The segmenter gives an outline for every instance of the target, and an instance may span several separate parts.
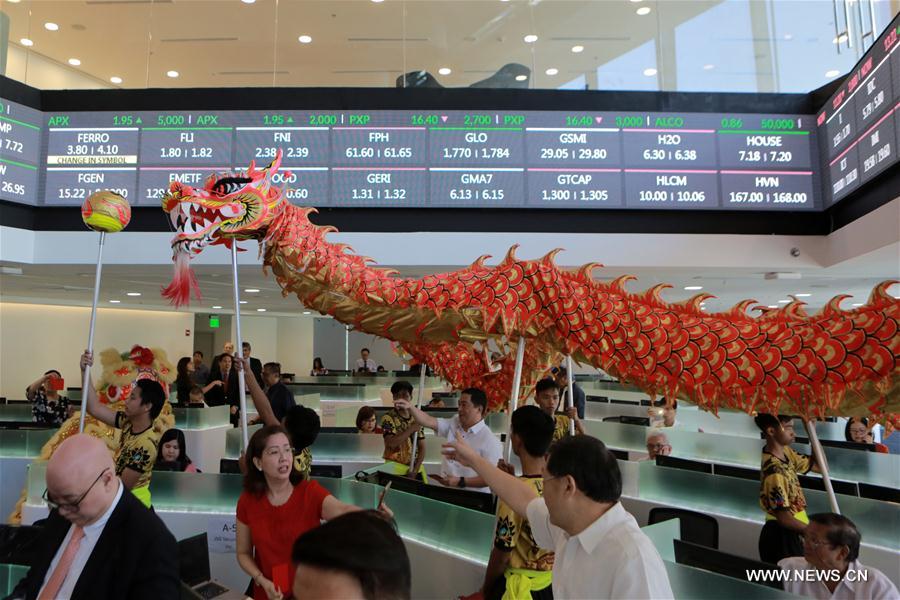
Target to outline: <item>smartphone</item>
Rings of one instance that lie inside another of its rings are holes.
[[[378,503],[376,505],[376,510],[383,504],[389,490],[391,489],[392,483],[390,480],[382,491],[379,497]]]
[[[64,378],[51,377],[48,381],[48,385],[50,390],[61,391],[65,389],[64,382]]]

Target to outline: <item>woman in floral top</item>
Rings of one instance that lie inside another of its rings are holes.
[[[67,398],[59,394],[57,389],[53,389],[52,382],[62,382],[62,375],[57,370],[49,370],[40,378],[26,388],[26,398],[32,402],[32,410],[33,422],[47,426],[58,427],[69,417],[72,411]]]

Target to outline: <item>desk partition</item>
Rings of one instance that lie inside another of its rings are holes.
[[[764,442],[760,439],[686,431],[679,428],[666,428],[665,432],[673,448],[672,455],[676,457],[715,463],[742,466],[759,469],[761,460],[760,453]],[[855,482],[864,482],[885,487],[900,487],[900,456],[838,448],[824,447],[832,478]],[[585,429],[591,435],[596,437],[612,448],[638,452],[646,452],[647,427],[585,420]],[[795,443],[792,447],[799,452],[807,454],[811,452],[809,446]]]
[[[26,576],[28,571],[28,567],[20,565],[4,564],[0,564],[0,597],[6,597],[11,593],[20,580]]]
[[[39,455],[43,446],[56,433],[57,429],[15,430],[8,430],[0,429],[0,520],[5,521],[12,512],[20,497],[21,491],[25,485],[28,465]]]
[[[33,419],[31,402],[21,404],[4,404],[0,405],[0,423],[5,422],[31,422]]]

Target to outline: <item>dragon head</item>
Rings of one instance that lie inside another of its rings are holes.
[[[175,273],[173,282],[161,292],[177,306],[189,303],[191,292],[199,300],[200,296],[198,284],[189,264],[190,259],[201,252],[206,246],[221,244],[230,247],[237,240],[262,238],[273,219],[284,210],[286,203],[282,190],[271,181],[281,163],[280,149],[270,166],[258,170],[252,162],[246,171],[228,172],[210,175],[202,187],[193,187],[177,181],[171,183],[168,192],[162,197],[162,207],[169,217],[176,234],[171,243]]]

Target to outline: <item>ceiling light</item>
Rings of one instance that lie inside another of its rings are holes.
[[[710,70],[714,69],[715,65],[711,64],[706,64],[703,66],[703,70]]]
[[[127,292],[126,295],[132,297],[138,297],[142,295],[140,292]]]
[[[254,288],[248,288],[244,290],[247,293],[257,293],[261,290]]]
[[[312,39],[311,36],[307,35],[302,35],[297,38],[300,43],[307,44],[311,43]]]
[[[374,3],[381,3],[385,0],[370,0]]]
[[[219,305],[216,305],[212,306],[212,309],[222,309],[223,307]]]
[[[576,53],[580,53],[584,51],[584,46],[580,45],[576,45],[571,48],[571,52]]]
[[[657,73],[657,69],[653,68],[648,68],[643,71],[644,75],[649,77],[651,76],[655,76]]]
[[[638,3],[642,1],[643,0],[629,0],[633,3]]]
[[[247,4],[251,4],[255,3],[256,0],[241,0],[243,3]]]
[[[310,315],[311,313],[311,311],[303,311],[302,315]]]
[[[779,307],[776,305],[768,305],[767,307],[770,309],[776,309]]]
[[[59,28],[58,24],[51,22],[47,22],[44,24],[44,28],[49,31],[57,31]]]
[[[259,308],[255,310],[258,312],[266,312],[267,309],[263,308]]]
[[[249,302],[245,300],[241,300],[240,299],[239,304],[244,305],[242,304],[246,304]]]
[[[538,40],[538,36],[534,34],[528,34],[524,36],[523,40],[527,43],[533,43],[537,41]]]
[[[854,303],[850,306],[856,307],[863,306],[863,303]]]
[[[110,77],[110,82],[114,84],[122,84],[123,82],[122,78],[117,76],[114,76]]]
[[[438,71],[440,75],[449,75],[453,72],[450,68],[446,67],[443,67],[438,70]]]
[[[811,293],[795,293],[797,294],[793,294],[797,297],[810,297],[811,295]]]
[[[549,68],[544,72],[549,76],[553,76],[558,74],[558,69],[554,68]]]
[[[528,78],[528,76],[526,75],[517,75],[515,78],[516,81],[526,81]]]
[[[838,44],[846,42],[848,39],[847,33],[843,33],[838,36],[832,39],[834,44]]]
[[[833,69],[828,71],[825,74],[826,77],[831,78],[838,76],[840,74],[840,70]]]
[[[21,1],[19,0],[7,0],[8,2],[13,3],[18,3]]]
[[[783,38],[784,40],[789,41],[793,39],[793,34],[787,33],[788,34],[784,34]]]
[[[694,285],[692,286],[686,286],[685,285],[684,290],[692,291],[701,290],[704,288],[702,286],[698,286]]]
[[[20,44],[26,47],[30,47],[33,46],[34,42],[30,39],[26,38],[21,38],[20,40]]]
[[[115,300],[115,299],[113,300],[109,300],[109,303],[117,304],[122,302],[119,300]]]
[[[778,303],[782,304],[786,304],[792,302],[792,300],[788,299],[782,299],[784,300],[779,300]]]
[[[174,70],[171,70],[167,71],[166,75],[171,78],[175,78],[179,77],[179,72]]]
[[[645,6],[637,9],[636,14],[640,16],[644,16],[650,13],[652,8]]]
[[[81,61],[79,59],[75,58],[70,58],[69,60],[68,58],[68,63],[73,66],[77,66],[81,65]]]

